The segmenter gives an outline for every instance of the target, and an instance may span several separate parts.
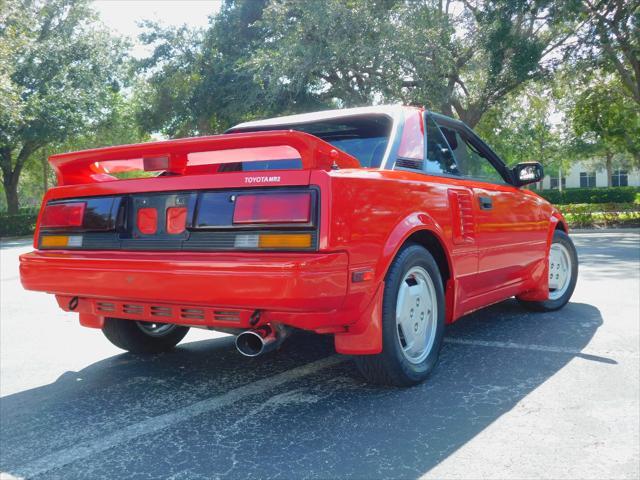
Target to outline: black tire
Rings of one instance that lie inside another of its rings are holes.
[[[162,334],[153,336],[145,332],[140,326],[137,321],[112,318],[106,318],[102,330],[107,339],[114,345],[122,349],[132,353],[159,353],[168,351],[175,347],[185,336],[190,328],[173,324],[169,330]]]
[[[565,306],[569,301],[575,289],[578,275],[578,258],[576,249],[570,237],[563,230],[556,230],[551,243],[560,243],[566,248],[569,253],[571,260],[571,276],[568,287],[562,296],[556,299],[550,299],[543,301],[534,301],[518,300],[521,305],[530,310],[544,312],[555,311]]]
[[[377,384],[393,386],[406,387],[423,382],[429,375],[436,365],[442,344],[445,326],[445,305],[443,284],[439,269],[432,255],[424,247],[414,244],[409,244],[401,249],[393,261],[385,278],[382,315],[383,345],[382,352],[375,355],[364,355],[355,357],[355,362],[359,370],[368,381]],[[423,268],[430,277],[434,287],[437,304],[435,311],[436,328],[434,341],[430,351],[424,360],[419,363],[411,363],[403,353],[399,338],[398,327],[396,323],[396,305],[401,283],[408,272],[415,266]]]

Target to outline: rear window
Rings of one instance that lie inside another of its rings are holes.
[[[362,167],[369,168],[375,168],[380,166],[387,147],[392,126],[392,120],[385,115],[363,115],[344,118],[331,119],[301,124],[285,124],[265,127],[230,130],[235,133],[244,132],[274,130],[295,130],[314,135],[356,158]],[[277,162],[244,162],[240,165],[235,165],[236,169],[245,171],[279,169],[301,168],[301,160],[282,160]],[[230,164],[225,168],[231,168]]]

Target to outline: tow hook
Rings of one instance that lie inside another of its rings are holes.
[[[79,298],[76,296],[69,301],[68,306],[68,307],[70,311],[74,311],[77,307],[79,302]]]
[[[253,312],[249,319],[249,323],[253,328],[259,322],[261,315],[261,310],[258,309]]]

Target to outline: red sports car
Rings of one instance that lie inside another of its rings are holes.
[[[572,295],[577,279],[578,259],[563,216],[545,200],[521,186],[542,180],[542,165],[532,162],[509,167],[462,122],[415,107],[385,106],[319,112],[243,123],[220,135],[96,149],[52,156],[50,160],[60,183],[45,194],[34,241],[35,251],[21,256],[20,277],[25,288],[53,293],[62,309],[79,313],[80,325],[100,329],[112,343],[133,353],[160,352],[174,347],[192,326],[235,333],[237,350],[251,357],[277,348],[292,328],[333,335],[337,352],[353,355],[362,374],[372,382],[405,386],[424,380],[436,364],[446,324],[472,311],[514,296],[526,307],[544,311],[562,308]]]

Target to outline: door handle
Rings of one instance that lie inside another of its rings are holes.
[[[492,209],[492,200],[490,197],[484,196],[478,196],[479,201],[480,205],[480,208],[484,210],[488,210]]]

